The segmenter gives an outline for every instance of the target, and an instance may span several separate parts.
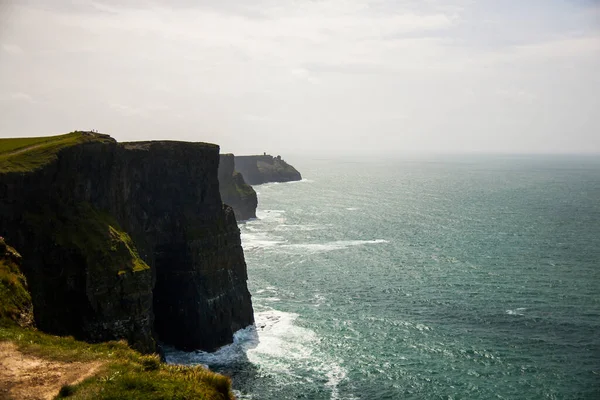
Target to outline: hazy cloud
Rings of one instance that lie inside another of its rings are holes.
[[[217,142],[226,151],[241,153],[271,151],[277,153],[295,152],[502,151],[537,152],[572,151],[600,151],[600,96],[600,7],[596,1],[438,0],[322,0],[306,2],[291,0],[238,1],[78,0],[70,2],[39,0],[6,0],[0,3],[0,97],[4,103],[0,116],[0,136],[51,134],[92,126],[123,140],[162,138]],[[14,93],[25,93],[37,103],[11,97]]]
[[[2,44],[1,47],[4,52],[11,54],[21,54],[24,52],[23,51],[18,45],[12,44]]]

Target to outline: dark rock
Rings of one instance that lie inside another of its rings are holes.
[[[253,185],[271,182],[282,182],[297,181],[302,179],[301,174],[292,166],[286,163],[280,156],[274,157],[267,155],[255,155],[251,156],[235,156],[235,170],[241,173],[248,184]]]
[[[256,193],[252,187],[246,183],[242,174],[234,170],[234,156],[231,154],[220,154],[219,170],[218,172],[220,193],[222,201],[233,208],[237,221],[241,221],[256,217],[256,210],[258,202]]]

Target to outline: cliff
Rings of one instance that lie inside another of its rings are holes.
[[[246,268],[238,229],[232,209],[221,202],[217,173],[219,158],[219,146],[201,143],[161,142],[118,143],[108,136],[84,132],[77,132],[23,145],[16,139],[0,140],[0,233],[18,249],[23,257],[22,268],[30,287],[36,325],[44,331],[96,342],[124,338],[140,351],[155,351],[155,338],[185,350],[199,349],[213,350],[232,341],[233,332],[253,323],[253,311],[246,283]]]
[[[268,155],[255,155],[251,156],[235,156],[235,170],[241,173],[248,184],[253,185],[271,182],[282,182],[297,181],[302,179],[301,174],[292,166],[288,164],[279,156],[275,157]]]
[[[246,220],[252,218],[256,218],[256,210],[258,202],[256,193],[252,187],[246,183],[242,174],[234,170],[234,158],[233,154],[221,154],[220,157],[218,174],[220,193],[222,201],[233,208],[237,221]]]

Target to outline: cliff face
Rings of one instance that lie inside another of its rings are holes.
[[[111,211],[132,236],[140,251],[141,256],[152,266],[156,274],[156,286],[154,292],[154,308],[158,337],[162,340],[188,350],[200,348],[210,350],[232,341],[233,332],[253,323],[253,312],[249,293],[246,284],[247,276],[239,230],[231,207],[223,206],[220,196],[218,178],[219,146],[196,143],[168,142],[125,143],[119,147],[119,166],[117,170],[117,196],[121,200],[114,203],[117,207]]]
[[[282,182],[297,181],[302,179],[301,174],[292,166],[286,163],[280,156],[274,157],[267,155],[260,156],[256,155],[254,156],[235,156],[235,170],[241,173],[247,183],[252,185],[270,182]]]
[[[246,269],[237,226],[231,209],[222,206],[217,182],[218,146],[199,143],[165,142],[118,143],[107,140],[73,145],[58,152],[55,160],[33,171],[0,174],[0,231],[23,255],[23,270],[30,284],[36,323],[44,331],[95,341],[125,338],[142,352],[155,350],[154,331],[160,340],[180,348],[212,350],[232,341],[233,331],[253,323],[252,306],[246,284]]]
[[[221,199],[225,204],[230,205],[233,209],[237,220],[241,221],[256,217],[256,210],[258,202],[256,193],[252,187],[246,183],[242,174],[234,170],[234,158],[233,154],[221,154],[220,157],[218,174]]]

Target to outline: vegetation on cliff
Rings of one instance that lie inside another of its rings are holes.
[[[27,289],[27,285],[26,280],[20,269],[21,257],[14,249],[6,244],[4,238],[0,237],[0,326],[7,326],[15,323],[21,326],[28,326],[32,324],[33,320],[33,310],[30,293]]]
[[[141,259],[135,246],[129,235],[121,229],[119,225],[111,215],[93,208],[89,203],[82,202],[73,205],[43,204],[36,211],[26,213],[24,220],[41,235],[51,239],[55,245],[70,252],[78,252],[85,258],[92,276],[109,272],[119,275],[138,272],[151,269],[148,265]]]
[[[114,141],[110,136],[91,132],[76,131],[67,134],[47,137],[18,138],[0,139],[0,172],[24,172],[34,170],[43,166],[56,159],[58,152],[62,149],[79,144],[89,142],[109,142]]]
[[[72,335],[78,339],[95,342],[126,338],[138,351],[153,352],[156,346],[151,333],[151,316],[146,315],[152,307],[152,275],[149,266],[140,256],[131,238],[110,214],[97,209],[86,202],[58,201],[49,197],[45,203],[30,204],[13,226],[5,233],[6,237],[16,237],[18,248],[23,248],[23,271],[28,279],[33,300],[36,325],[45,332],[61,335]],[[14,232],[22,232],[19,236]]]

